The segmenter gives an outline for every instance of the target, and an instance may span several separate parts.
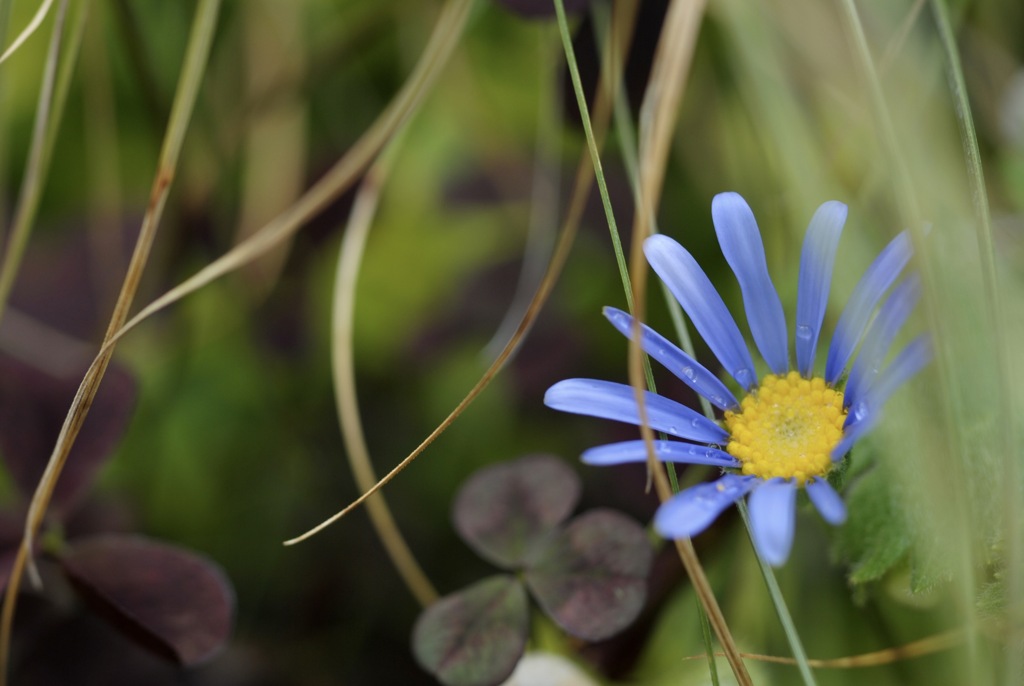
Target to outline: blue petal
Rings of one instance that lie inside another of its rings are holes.
[[[822,478],[808,481],[805,487],[809,497],[825,521],[833,525],[840,525],[846,520],[847,514],[845,504],[840,496],[832,487],[827,480]]]
[[[837,201],[829,201],[820,206],[810,221],[803,244],[798,285],[795,345],[798,371],[806,378],[812,377],[817,344],[827,304],[835,258],[840,236],[847,216],[847,205]]]
[[[844,428],[844,437],[833,451],[832,456],[833,461],[838,461],[846,454],[857,440],[873,428],[880,418],[882,408],[891,395],[896,390],[929,363],[932,358],[931,342],[928,334],[922,334],[912,341],[896,356],[863,398],[851,406]]]
[[[640,423],[634,390],[631,386],[607,381],[587,379],[568,379],[555,384],[545,393],[544,403],[554,409],[639,425]],[[711,443],[723,443],[730,434],[715,423],[686,406],[645,390],[644,394],[647,417],[651,428],[680,438]]]
[[[927,365],[932,359],[933,354],[930,337],[926,334],[921,334],[909,343],[892,361],[886,368],[883,373],[868,391],[867,398],[870,405],[879,408],[885,403],[894,392]]]
[[[908,233],[904,231],[891,241],[869,267],[855,288],[837,324],[828,355],[825,378],[829,384],[833,384],[838,380],[846,366],[878,301],[896,279],[909,260],[912,253],[912,247]]]
[[[740,331],[721,298],[695,260],[684,248],[671,238],[658,234],[646,239],[644,245],[645,254],[653,269],[665,283],[691,319],[695,327],[722,365],[742,387],[750,392],[756,384],[754,365]]]
[[[838,462],[844,457],[858,440],[872,429],[877,422],[878,418],[877,413],[868,410],[864,403],[862,419],[854,423],[850,423],[845,426],[843,438],[833,450],[831,457],[833,462]]]
[[[641,348],[696,392],[709,400],[712,404],[721,409],[735,409],[740,404],[726,386],[711,372],[664,337],[646,325],[641,325]],[[632,336],[633,317],[625,312],[611,307],[605,307],[603,313],[622,334],[628,337]]]
[[[728,507],[748,492],[759,481],[756,477],[727,474],[714,482],[697,485],[683,491],[663,503],[655,515],[654,524],[656,529],[663,537],[671,539],[694,537],[705,529]]]
[[[878,314],[866,333],[856,360],[850,372],[844,392],[844,405],[851,406],[858,402],[874,381],[894,339],[915,306],[920,294],[920,283],[917,277],[913,276],[895,288],[880,309]]]
[[[716,195],[712,203],[712,218],[723,254],[738,280],[750,329],[761,355],[775,374],[785,374],[789,369],[786,321],[781,302],[768,273],[764,250],[759,230],[750,207],[739,194],[730,192]]]
[[[701,464],[732,468],[739,467],[739,463],[733,456],[719,449],[678,441],[657,440],[653,442],[656,457],[662,462]],[[580,457],[585,464],[601,466],[630,463],[647,462],[646,443],[642,440],[635,440],[604,445],[586,450]]]
[[[796,483],[780,478],[775,478],[761,484],[754,490],[749,499],[751,534],[755,547],[763,560],[773,566],[780,566],[786,561],[792,544],[795,527],[795,505]]]

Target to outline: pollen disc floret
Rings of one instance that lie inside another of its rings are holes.
[[[827,386],[823,378],[804,379],[796,371],[783,375],[767,375],[754,392],[744,398],[738,412],[725,412],[725,423],[731,434],[726,450],[741,462],[743,474],[768,479],[779,477],[796,480],[802,486],[808,479],[824,476],[832,465],[832,452],[842,439],[846,413],[843,407],[843,394]]]

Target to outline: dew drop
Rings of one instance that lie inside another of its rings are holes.
[[[673,425],[674,426],[669,426],[667,429],[668,433],[672,434],[673,435],[679,435],[678,433],[678,429],[677,427]]]
[[[753,385],[753,375],[750,369],[743,368],[735,371],[734,377],[741,386],[748,388]]]
[[[810,326],[806,325],[798,325],[796,329],[796,335],[798,339],[805,340],[810,340],[813,335],[813,330]]]
[[[869,408],[866,402],[860,400],[852,409],[852,414],[855,421],[859,422],[864,420],[869,414]]]
[[[691,426],[695,428],[699,428],[701,424],[701,419],[702,418],[696,417],[691,420]]]
[[[687,379],[692,380],[695,378],[695,374],[694,369],[690,366],[685,366],[682,371],[683,374]]]

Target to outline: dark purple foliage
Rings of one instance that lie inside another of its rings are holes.
[[[477,471],[459,490],[453,508],[453,520],[460,535],[474,550],[499,566],[522,575],[493,577],[446,597],[425,610],[412,633],[413,652],[420,664],[448,686],[483,686],[499,683],[511,673],[527,641],[526,587],[532,592],[541,607],[567,632],[588,641],[603,640],[622,630],[640,614],[646,595],[646,581],[653,553],[643,528],[628,517],[608,509],[590,511],[562,526],[580,496],[580,483],[574,472],[556,456],[532,455]]]
[[[223,646],[231,632],[234,601],[232,588],[222,570],[211,561],[195,553],[138,536],[107,535],[81,540],[70,546],[60,558],[62,568],[80,594],[90,605],[137,641],[184,665],[193,665],[208,659]]]
[[[123,530],[129,517],[113,503],[83,500],[102,466],[108,460],[129,423],[138,393],[133,377],[124,368],[111,363],[57,483],[42,534],[53,524],[60,523],[60,538],[71,538],[66,544],[58,545],[60,565],[74,588],[87,604],[142,646],[181,665],[193,665],[210,657],[225,644],[233,624],[234,602],[232,586],[218,566],[195,553],[136,536],[92,533]],[[25,505],[32,496],[45,469],[85,371],[81,359],[63,360],[59,368],[45,371],[13,357],[0,355],[0,454]],[[22,537],[25,515],[23,510],[0,513],[0,590],[5,586]]]
[[[85,371],[84,366],[73,373],[51,374],[8,356],[0,356],[0,452],[11,476],[21,493],[28,499],[33,494],[54,448],[62,426]],[[131,419],[137,394],[135,381],[126,370],[112,363],[104,377],[89,414],[75,442],[56,487],[50,509],[57,515],[65,515],[77,504],[92,484],[97,472],[111,455]]]
[[[528,600],[523,586],[514,577],[502,575],[487,578],[461,591],[439,600],[421,614],[413,630],[413,646],[416,660],[448,686],[484,686],[501,683],[511,674],[525,649],[528,625]]]
[[[600,509],[589,511],[578,517],[549,541],[525,573],[527,585],[542,608],[567,632],[589,641],[603,640],[619,632],[635,619],[642,609],[646,593],[646,581],[651,566],[652,552],[642,528],[633,520],[613,510]]]
[[[581,487],[577,475],[558,457],[540,454],[525,457],[479,470],[465,482],[456,497],[453,509],[454,526],[461,536],[478,554],[495,564],[507,568],[521,567],[530,552],[548,532],[567,518],[578,502]]]

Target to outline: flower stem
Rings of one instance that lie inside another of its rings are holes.
[[[648,184],[635,209],[632,263],[633,273],[640,273],[641,254],[637,249],[638,241],[650,231],[649,208],[654,206],[663,179],[666,144],[696,38],[696,28],[703,11],[703,3],[689,5],[676,1],[670,8],[658,47],[659,53],[648,89],[657,93],[653,98],[645,97],[645,106],[650,103],[653,124],[645,139],[644,172],[639,179]],[[674,541],[681,560],[692,582],[710,623],[723,646],[738,683],[751,684],[751,680],[691,543],[688,539]],[[603,171],[589,123],[589,118],[574,57],[562,0],[555,0],[556,13],[568,63],[606,212],[615,243],[617,235],[603,181]],[[630,352],[630,379],[639,396],[641,368],[646,375],[648,386],[652,384],[649,362],[645,357],[641,360],[639,347],[634,337]],[[627,302],[638,319],[642,312],[642,306],[634,307],[634,301],[642,304],[644,280],[640,279],[635,286],[630,286],[629,269],[622,276],[627,292]],[[661,500],[667,499],[672,494],[663,471],[652,468],[651,472]],[[642,422],[641,432],[649,443],[654,435],[649,426]],[[621,272],[624,264],[619,245],[617,252]],[[645,414],[640,395],[638,402],[642,420]],[[665,80],[672,80],[667,89]],[[635,322],[635,333],[640,329]],[[673,479],[673,488],[679,487]],[[651,88],[660,84],[663,88]]]
[[[629,311],[636,314],[632,295],[633,291],[618,229],[608,192],[599,150],[581,81],[564,10],[559,16],[558,26],[564,49],[574,91],[577,100],[598,187],[608,225],[613,248]],[[619,86],[621,67],[616,61],[621,59],[623,50],[609,50],[604,71],[608,86],[600,90],[601,96],[614,92],[611,97],[617,101],[621,93]],[[644,358],[644,371],[647,388],[652,392],[657,391],[649,360]],[[678,479],[673,466],[669,465],[668,473],[673,492],[678,491]],[[632,21],[635,17],[635,4],[633,10],[626,28],[632,28]],[[556,6],[564,8],[560,0],[556,0]],[[609,47],[613,47],[616,41],[610,40]]]
[[[782,625],[791,649],[797,667],[806,686],[817,686],[800,638],[785,601],[772,568],[757,554],[755,549],[755,555],[777,615]],[[751,531],[746,502],[742,498],[737,501],[737,506],[748,533]]]
[[[621,279],[625,287],[625,295],[629,311],[633,313],[634,307],[628,269],[610,199],[597,144],[594,134],[589,111],[578,68],[562,0],[555,0],[559,31],[563,45],[570,76],[595,173],[596,180],[609,229],[616,261]],[[618,88],[617,78],[612,87]]]

